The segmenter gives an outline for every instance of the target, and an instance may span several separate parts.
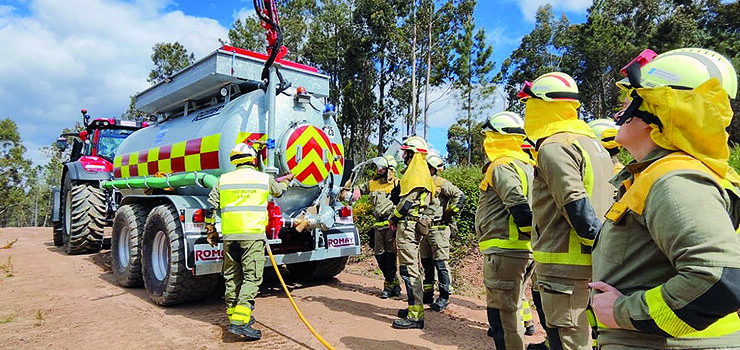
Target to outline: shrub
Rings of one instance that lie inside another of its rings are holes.
[[[463,191],[466,197],[466,202],[456,220],[459,231],[457,237],[451,240],[451,258],[450,262],[453,266],[464,257],[468,250],[477,245],[478,238],[475,232],[475,215],[480,193],[479,185],[483,177],[480,166],[451,166],[439,175],[451,182]]]

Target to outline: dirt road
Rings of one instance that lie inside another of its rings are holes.
[[[150,302],[143,288],[125,289],[116,285],[109,270],[109,251],[90,255],[68,256],[51,243],[51,230],[47,228],[0,228],[0,247],[18,238],[10,249],[0,249],[0,287],[0,348],[111,349],[153,348],[162,349],[223,349],[248,348],[283,349],[323,349],[321,345],[306,329],[295,314],[274,275],[268,274],[258,297],[255,314],[264,337],[260,342],[245,343],[228,332],[222,297],[217,293],[205,300],[172,307],[159,307]],[[380,280],[344,272],[327,284],[303,285],[288,281],[298,305],[317,331],[337,349],[478,349],[493,348],[493,343],[486,335],[485,306],[483,302],[469,298],[455,296],[451,308],[440,314],[429,310],[426,314],[426,328],[422,330],[393,330],[390,325],[398,309],[406,307],[402,299],[381,300],[377,297]],[[532,342],[543,341],[540,335],[527,338]]]

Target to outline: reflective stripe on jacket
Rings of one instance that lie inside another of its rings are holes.
[[[228,173],[222,174],[219,183],[220,207],[222,225],[221,229],[225,240],[256,240],[265,238],[265,231],[268,220],[267,205],[269,197],[269,187],[270,179],[269,175],[248,167],[244,167]]]

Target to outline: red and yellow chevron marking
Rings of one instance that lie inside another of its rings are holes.
[[[309,125],[305,125],[300,127],[290,135],[286,150],[286,157],[288,160],[288,167],[297,180],[305,185],[312,186],[316,185],[325,179],[332,170],[332,145],[326,134],[319,128]],[[299,146],[302,153],[298,154]]]
[[[219,151],[220,133],[204,137],[156,147],[127,154],[117,155],[114,159],[114,177],[119,178],[154,175],[159,172],[164,173],[173,173],[195,171],[219,168]]]
[[[343,175],[344,166],[343,145],[341,144],[336,144],[332,143],[332,152],[334,161],[332,167],[332,173],[338,175]],[[335,159],[337,155],[340,158]]]

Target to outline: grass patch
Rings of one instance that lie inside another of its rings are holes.
[[[10,249],[18,240],[18,238],[16,238],[12,241],[8,242],[2,247],[0,247],[0,249]]]
[[[10,256],[8,256],[7,262],[4,264],[0,264],[0,270],[4,271],[6,275],[6,277],[12,277],[14,276],[13,269],[12,261]]]
[[[36,322],[35,321],[35,326],[41,326],[45,323],[45,319],[41,310],[42,309],[38,309],[35,316]]]
[[[16,314],[11,313],[11,314],[4,317],[0,318],[0,324],[6,324],[14,321],[16,316],[14,315]]]

